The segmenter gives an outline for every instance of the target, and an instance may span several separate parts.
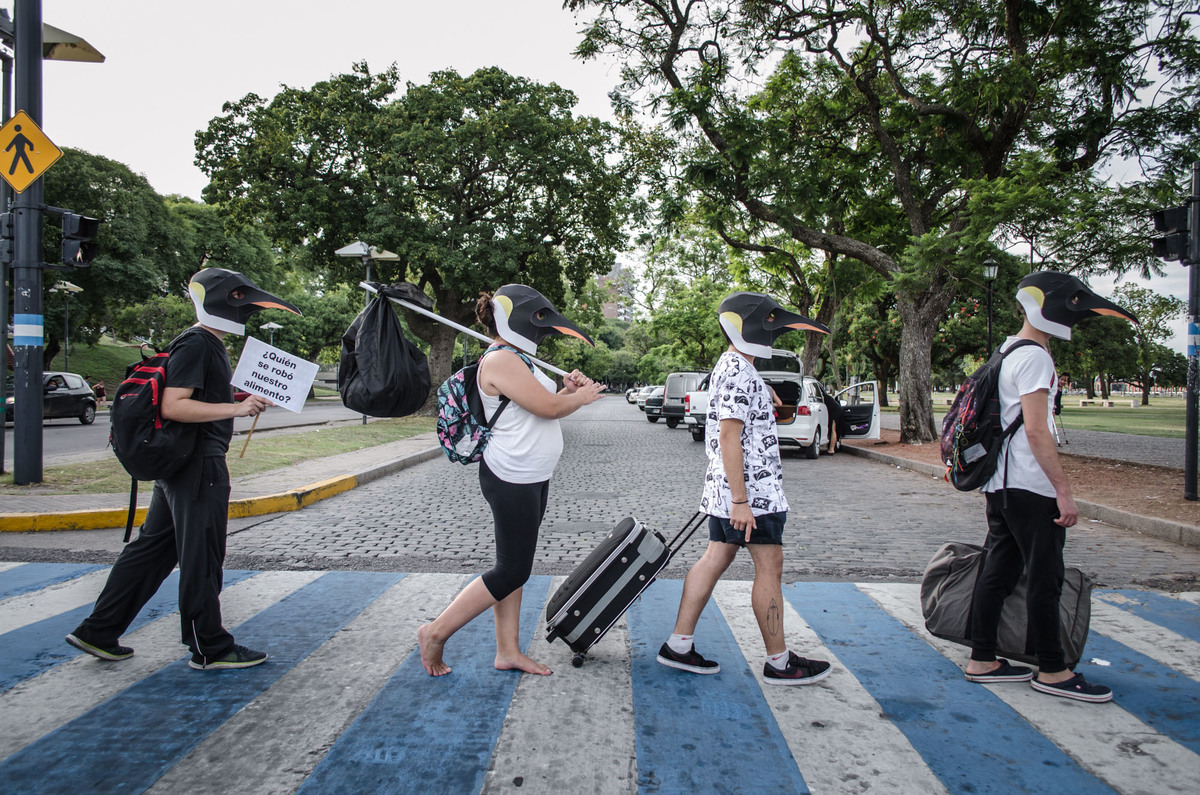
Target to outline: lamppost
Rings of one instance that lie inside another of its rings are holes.
[[[376,260],[383,261],[397,261],[401,259],[399,255],[386,250],[381,250],[360,240],[334,251],[336,255],[344,257],[359,257],[366,269],[366,282],[371,282],[371,263]],[[365,305],[370,305],[371,291],[365,291]],[[362,418],[362,424],[365,425],[368,417],[363,413]]]
[[[82,292],[82,288],[77,286],[72,283],[64,281],[58,281],[49,291],[63,293],[65,298],[64,307],[64,371],[70,371],[69,362],[69,306],[72,295],[76,293]]]
[[[269,331],[269,344],[273,346],[273,335],[275,330],[283,328],[282,325],[272,322],[268,322],[260,326],[260,329],[265,329]]]
[[[987,284],[987,356],[990,356],[993,350],[993,282],[997,278],[999,266],[995,261],[990,258],[983,263],[983,276]]]

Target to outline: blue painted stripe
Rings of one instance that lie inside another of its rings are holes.
[[[1113,593],[1125,597],[1120,604],[1106,603],[1136,615],[1193,641],[1200,642],[1200,605],[1150,592],[1133,590],[1100,591],[1101,596],[1105,593]]]
[[[84,653],[65,643],[64,636],[75,629],[91,612],[92,604],[82,606],[4,634],[0,636],[0,694],[20,683]],[[178,606],[178,571],[169,575],[157,592],[142,609],[126,631],[127,634],[176,610]],[[228,587],[254,574],[254,571],[225,571],[224,584]]]
[[[1159,662],[1100,633],[1092,632],[1088,638],[1084,659],[1075,669],[1089,680],[1112,687],[1115,703],[1155,729],[1196,753],[1200,753],[1200,683]],[[1091,664],[1091,659],[1102,659],[1112,665],[1106,666]]]
[[[672,632],[682,590],[681,580],[663,580],[652,585],[628,612],[639,792],[648,793],[738,792],[805,793],[809,791],[753,673],[715,602],[708,603],[696,628],[696,648],[703,656],[721,663],[722,671],[715,675],[696,675],[666,667],[655,662],[660,647]]]
[[[45,563],[28,563],[0,572],[0,599],[6,598],[33,591],[73,579],[104,568],[100,565]]]
[[[239,671],[191,671],[183,657],[0,763],[0,779],[12,792],[142,792],[217,728],[298,664],[404,575],[396,573],[330,572],[236,627],[235,633],[240,643],[270,652],[268,663]]]
[[[44,316],[35,314],[13,314],[13,342],[16,347],[25,346],[42,347],[44,337]]]
[[[313,771],[298,792],[309,794],[361,792],[416,793],[464,793],[480,791],[519,678],[515,673],[494,670],[495,642],[493,617],[490,609],[463,627],[448,643],[445,656],[453,671],[448,675],[430,678],[420,662],[419,650],[414,650]],[[528,649],[549,589],[550,577],[534,576],[524,586],[520,619],[522,648]]]
[[[965,681],[961,670],[850,583],[801,583],[784,587],[784,596],[883,709],[885,716],[903,732],[926,763],[951,792],[1060,792],[1083,793],[1112,792],[1108,786],[1088,773],[985,687]]]

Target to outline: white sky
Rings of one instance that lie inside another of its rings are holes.
[[[497,65],[508,72],[573,90],[579,98],[576,113],[611,118],[607,95],[618,80],[617,65],[606,61],[579,62],[570,55],[580,39],[579,22],[555,0],[334,0],[251,0],[186,3],[175,0],[43,0],[43,21],[85,39],[108,58],[103,64],[44,61],[42,130],[58,145],[78,148],[116,160],[145,175],[159,194],[181,194],[198,199],[207,179],[194,164],[194,134],[220,113],[222,104],[253,92],[270,99],[282,85],[305,88],[332,75],[348,72],[354,62],[365,60],[375,72],[395,63],[403,80],[423,84],[431,71],[453,68],[465,75],[480,67]],[[1151,289],[1186,300],[1188,269],[1170,262],[1166,277],[1152,280]],[[1172,346],[1185,353],[1185,322],[1181,316]],[[1107,296],[1111,291],[1112,280],[1094,280],[1093,287]]]

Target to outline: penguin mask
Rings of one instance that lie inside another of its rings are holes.
[[[196,310],[197,318],[201,324],[222,332],[244,335],[245,331],[244,322],[255,312],[269,308],[282,309],[300,315],[300,311],[293,305],[259,288],[250,280],[240,273],[220,268],[207,268],[195,273],[189,284],[189,292]]]
[[[498,336],[531,355],[536,354],[537,345],[543,338],[556,333],[576,337],[594,346],[593,341],[577,327],[560,314],[542,294],[527,285],[509,284],[498,289],[491,299]]]
[[[1028,275],[1019,283],[1017,297],[1030,324],[1037,329],[1059,339],[1070,340],[1073,326],[1080,320],[1093,314],[1119,317],[1134,323],[1138,322],[1134,315],[1091,291],[1083,282],[1074,276],[1052,271],[1041,271]]]
[[[829,334],[829,329],[823,325],[803,316],[786,310],[768,295],[749,292],[737,292],[725,298],[719,306],[719,323],[736,349],[743,354],[758,358],[770,358],[772,354],[772,343],[777,337],[790,330],[806,330]]]

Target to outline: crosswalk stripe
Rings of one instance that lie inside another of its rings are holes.
[[[261,795],[294,792],[349,723],[358,715],[404,658],[414,649],[416,627],[435,616],[465,582],[463,575],[409,574],[364,609],[353,620],[255,700],[252,706],[236,714],[155,783],[149,792],[201,795],[229,792],[230,782],[253,782],[253,790]],[[287,645],[287,634],[276,637],[274,645]]]
[[[0,562],[0,572],[3,572],[21,565],[26,565],[19,562],[5,561],[7,562]]]
[[[108,576],[108,569],[101,569],[11,598],[0,609],[0,636],[82,606],[91,606]]]
[[[65,791],[122,792],[144,790],[187,753],[192,747],[265,690],[310,651],[332,635],[403,574],[329,572],[235,628],[245,645],[260,647],[279,637],[289,637],[290,644],[276,652],[273,665],[250,668],[231,676],[226,672],[209,672],[209,676],[199,677],[180,659],[121,692],[109,702],[90,711],[0,763],[0,776],[18,791]],[[110,758],[126,748],[119,775],[96,776],[110,766]],[[154,743],[143,742],[146,735],[156,738]]]
[[[491,611],[487,611],[457,632],[444,651],[453,674],[430,678],[421,664],[419,651],[411,652],[370,703],[340,737],[298,791],[303,793],[388,792],[396,793],[479,792],[519,675],[513,672],[498,674],[493,667],[495,644]],[[520,618],[522,647],[527,647],[549,586],[549,577],[537,576],[525,584]]]
[[[1098,591],[1095,596],[1104,603],[1111,604],[1180,635],[1195,640],[1200,640],[1200,606],[1145,591],[1119,590]]]
[[[790,650],[805,657],[829,660],[834,672],[823,684],[806,687],[762,687],[764,695],[811,789],[819,793],[847,792],[868,785],[872,790],[900,795],[947,792],[904,735],[884,714],[880,706],[786,601],[784,605],[784,631]],[[714,595],[723,614],[754,674],[759,676],[765,653],[762,637],[751,607],[751,582],[719,582]]]
[[[1123,643],[1132,649],[1176,670],[1193,679],[1200,681],[1200,642],[1183,636],[1101,599],[1094,599],[1091,608],[1091,631],[1103,633],[1109,637],[1120,637]],[[1084,660],[1092,662],[1095,656],[1090,647],[1085,647]]]
[[[1035,730],[985,688],[966,682],[957,666],[930,647],[851,583],[801,583],[784,587],[784,596],[882,706],[889,718],[903,731],[933,771],[951,791],[1019,791],[1104,792],[1106,787]]]
[[[0,760],[5,758],[119,693],[181,657],[185,650],[180,644],[181,631],[177,612],[169,612],[148,623],[144,623],[145,609],[134,623],[143,622],[142,627],[125,635],[122,641],[138,650],[133,658],[117,663],[104,662],[82,654],[0,695],[0,707],[3,711],[23,716],[21,720],[8,722],[0,736]],[[223,618],[229,627],[238,624],[320,576],[321,572],[264,572],[236,584],[222,593]],[[171,576],[154,598],[177,602]],[[63,624],[65,633],[74,627],[68,622]]]
[[[634,716],[629,706],[632,702],[627,625],[623,619],[613,626],[599,644],[592,647],[581,669],[571,667],[572,651],[561,639],[549,644],[545,641],[545,613],[541,613],[528,654],[554,670],[552,677],[521,676],[483,784],[482,793],[512,792],[516,786],[523,792],[548,793],[636,793],[637,773],[634,757]],[[548,592],[553,595],[564,578],[556,577]]]
[[[1040,694],[1024,683],[997,684],[986,688],[1010,706],[1035,728],[1088,770],[1121,792],[1200,792],[1200,758],[1187,749],[1151,728],[1120,706],[1123,697],[1121,685],[1097,673],[1094,680],[1115,686],[1117,703],[1101,704],[1081,704]],[[865,584],[858,587],[944,656],[965,666],[968,655],[967,648],[933,636],[924,628],[919,599],[919,586],[903,584]]]
[[[628,613],[639,786],[640,791],[663,792],[713,791],[714,785],[726,790],[750,791],[799,793],[810,791],[752,673],[742,663],[738,646],[718,607],[710,603],[702,614],[694,634],[704,639],[703,656],[725,662],[717,675],[698,676],[659,665],[656,660],[660,646],[671,634],[682,589],[680,580],[658,581],[641,596]]]
[[[1190,592],[1182,592],[1170,594],[1169,597],[1194,604],[1200,605],[1200,591],[1192,591]]]
[[[7,608],[7,601],[15,596],[49,587],[56,583],[70,580],[88,573],[107,568],[99,565],[81,564],[27,563],[0,572],[0,609]]]

